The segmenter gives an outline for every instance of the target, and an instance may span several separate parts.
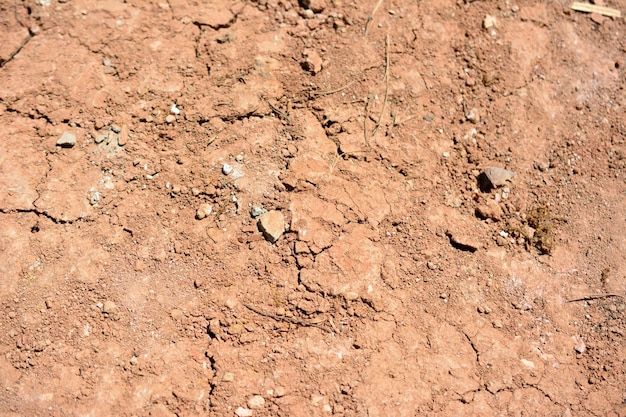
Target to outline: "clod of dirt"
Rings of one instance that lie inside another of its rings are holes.
[[[497,167],[489,167],[484,170],[477,178],[479,186],[483,191],[487,191],[494,188],[505,185],[515,176],[515,172],[501,168]]]
[[[303,52],[304,61],[301,63],[303,69],[309,72],[314,75],[320,72],[322,68],[322,59],[318,53],[314,50],[310,49],[305,49]]]
[[[272,243],[275,243],[285,231],[284,217],[282,213],[278,211],[272,210],[261,216],[259,218],[258,226],[260,231],[261,231],[266,239]]]
[[[490,219],[494,221],[499,221],[502,217],[502,210],[500,206],[493,200],[489,200],[484,204],[480,204],[482,205],[477,206],[475,212],[478,217],[484,220]]]
[[[68,148],[73,147],[76,143],[76,136],[73,134],[68,132],[64,132],[58,140],[57,139],[56,145],[64,148]]]
[[[112,314],[116,312],[117,310],[117,305],[112,301],[108,300],[104,302],[102,309],[102,313],[108,314]]]
[[[306,9],[309,9],[316,13],[321,13],[326,7],[326,1],[324,0],[299,0],[299,2],[300,6]]]

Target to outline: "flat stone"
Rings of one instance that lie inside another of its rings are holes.
[[[56,145],[61,147],[68,148],[73,147],[76,143],[76,136],[73,134],[68,132],[64,132],[58,140],[57,139]]]
[[[449,230],[446,233],[449,238],[451,243],[453,247],[460,250],[472,252],[476,252],[482,245],[469,236],[454,232]]]
[[[253,415],[253,411],[247,408],[239,407],[238,407],[235,412],[235,414],[239,417],[250,417]]]
[[[505,169],[497,167],[489,167],[484,170],[479,177],[479,181],[483,182],[486,180],[487,184],[494,188],[505,185],[515,176],[515,172]]]
[[[258,221],[259,229],[263,232],[265,239],[273,243],[277,241],[285,231],[284,219],[284,215],[278,211],[272,210],[263,215],[259,217],[259,223]]]
[[[248,409],[249,408],[253,410],[263,408],[265,404],[265,400],[262,396],[258,395],[254,395],[254,396],[250,398],[247,402]]]

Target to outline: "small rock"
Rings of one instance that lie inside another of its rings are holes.
[[[257,218],[263,215],[263,214],[267,213],[267,210],[266,210],[260,206],[252,206],[250,210],[250,214],[253,218]]]
[[[259,409],[263,408],[265,404],[265,400],[262,396],[258,395],[255,395],[249,399],[247,403],[247,405],[251,410]]]
[[[272,210],[261,216],[258,223],[259,229],[263,232],[265,239],[273,243],[276,242],[285,231],[284,218],[283,214],[281,212]]]
[[[494,328],[503,328],[503,323],[499,320],[494,320],[492,324]]]
[[[102,312],[106,314],[112,314],[116,312],[117,310],[117,305],[112,301],[108,300],[104,302],[102,308]]]
[[[76,143],[76,136],[73,134],[68,132],[64,132],[58,140],[57,139],[56,145],[64,148],[68,148],[73,147]]]
[[[284,387],[280,386],[274,389],[274,396],[278,398],[283,397],[286,393],[286,391]]]
[[[476,124],[480,122],[480,116],[478,110],[475,108],[473,108],[467,113],[466,118],[466,119],[472,123]]]
[[[501,168],[497,167],[489,167],[484,170],[479,176],[478,180],[491,188],[495,188],[501,186],[506,185],[507,181],[511,180],[515,176],[515,172]]]
[[[304,10],[300,12],[300,15],[306,19],[313,19],[315,16],[314,12],[310,9],[304,9]]]
[[[532,240],[535,234],[536,231],[537,230],[526,224],[522,226],[522,232],[525,238],[529,239],[527,240]]]
[[[318,53],[314,50],[308,48],[303,51],[304,60],[301,65],[303,69],[313,74],[314,75],[320,72],[322,68],[322,59]]]
[[[460,250],[472,252],[476,252],[481,246],[480,244],[470,237],[457,234],[450,231],[445,232],[449,238],[451,243],[453,247]]]
[[[175,115],[179,115],[180,113],[180,111],[176,105],[177,104],[173,104],[170,109],[170,112]]]
[[[99,134],[101,135],[96,135],[96,136],[94,139],[94,140],[96,144],[99,144],[103,142],[108,139],[109,135],[107,134]]]
[[[166,117],[165,119],[166,123],[171,124],[175,122],[176,121],[176,117],[173,115],[171,114],[167,116]]]
[[[233,167],[228,164],[223,164],[222,171],[222,172],[224,175],[228,175],[232,173],[234,169],[233,168]]]
[[[196,219],[201,220],[209,216],[212,212],[212,206],[209,204],[204,203],[206,204],[201,204],[197,210],[196,215]]]
[[[577,353],[581,354],[585,352],[586,350],[586,346],[583,340],[579,337],[575,337],[574,339],[575,341],[574,348]]]
[[[497,20],[495,16],[490,15],[486,15],[483,21],[483,28],[488,29],[493,28],[496,24]]]
[[[125,146],[128,140],[129,136],[129,129],[127,125],[123,125],[120,133],[118,137],[118,145],[121,146]]]
[[[196,277],[194,281],[194,286],[196,289],[200,289],[206,287],[207,285],[207,280],[203,277]]]
[[[115,133],[120,133],[122,129],[122,128],[116,125],[111,125],[110,129]]]
[[[240,407],[235,411],[235,414],[239,417],[251,417],[253,414],[252,410],[246,408]]]
[[[222,382],[233,382],[235,378],[234,374],[231,372],[225,372],[225,373],[222,378]]]

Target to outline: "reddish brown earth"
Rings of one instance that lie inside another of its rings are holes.
[[[384,1],[367,23],[377,1],[320,0],[194,1],[4,0],[0,5],[0,410],[1,416],[533,416],[626,416],[626,26],[622,20],[569,11],[569,1]],[[263,236],[249,210],[256,207],[273,212],[269,227],[287,228],[274,244]],[[495,188],[485,187],[480,173],[489,166],[510,169],[516,176]],[[56,145],[65,132],[75,135],[76,144]],[[625,0],[607,0],[608,6],[626,11]],[[485,29],[487,15],[496,19]]]

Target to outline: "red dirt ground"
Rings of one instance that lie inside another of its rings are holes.
[[[0,414],[4,416],[626,416],[626,26],[622,20],[570,11],[569,2],[423,0],[368,1],[328,0],[187,1],[5,0],[0,5]],[[491,166],[514,171],[515,177],[490,188],[482,173]],[[272,212],[267,219],[277,241],[260,231],[251,210]],[[626,11],[625,0],[611,0],[605,5]],[[74,135],[75,143],[57,144],[64,132]]]

